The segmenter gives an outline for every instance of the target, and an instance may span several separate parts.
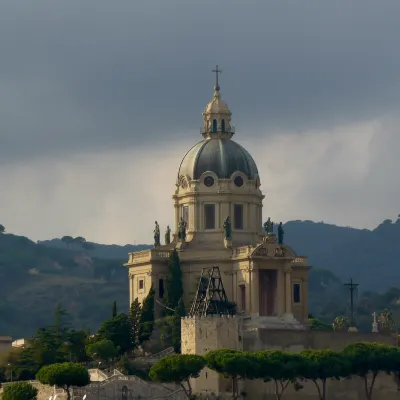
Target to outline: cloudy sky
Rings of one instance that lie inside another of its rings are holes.
[[[105,0],[32,1],[0,0],[0,222],[11,232],[25,235],[35,240],[71,235],[81,235],[92,241],[121,244],[151,242],[154,219],[164,226],[173,220],[172,196],[178,166],[184,153],[200,139],[201,111],[212,96],[214,77],[211,71],[216,63],[222,68],[221,91],[233,113],[237,141],[249,150],[258,165],[265,198],[264,212],[275,220],[309,219],[343,225],[372,228],[387,218],[394,218],[399,214],[400,182],[398,178],[400,139],[400,0],[275,1],[211,0],[192,1],[158,0],[113,1]]]

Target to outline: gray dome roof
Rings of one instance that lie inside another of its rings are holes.
[[[200,142],[190,149],[182,160],[178,174],[178,178],[187,174],[191,179],[198,180],[205,171],[210,171],[216,174],[219,179],[228,179],[236,172],[241,172],[246,175],[249,180],[256,180],[258,176],[258,169],[253,159],[247,151],[241,146],[235,142],[229,139],[211,138]]]

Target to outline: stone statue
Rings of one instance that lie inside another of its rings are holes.
[[[283,244],[284,231],[283,226],[281,221],[278,227],[278,244]]]
[[[347,331],[349,327],[349,323],[348,319],[344,316],[337,316],[332,324],[332,326],[335,332],[342,332]]]
[[[160,246],[160,230],[159,225],[157,221],[155,221],[155,228],[153,232],[154,234],[154,246],[156,247]]]
[[[270,217],[268,217],[268,219],[264,224],[264,229],[266,234],[270,233],[274,233],[273,232],[274,223],[272,222]]]
[[[228,215],[224,222],[223,226],[225,231],[225,238],[226,240],[230,240],[232,239],[232,235],[231,224],[230,218]]]
[[[396,328],[395,322],[393,318],[391,310],[385,309],[380,314],[378,318],[379,326],[381,332],[387,333],[395,331],[395,326]]]
[[[171,230],[168,224],[166,229],[165,236],[165,244],[170,244],[170,238]]]
[[[186,222],[185,222],[182,217],[179,223],[178,230],[178,239],[184,242],[186,241]]]

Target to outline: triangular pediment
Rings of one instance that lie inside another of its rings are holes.
[[[277,243],[276,236],[270,236],[264,237],[264,241],[254,248],[250,255],[252,257],[265,257],[272,258],[277,257],[289,259],[295,259],[296,255],[294,251],[288,246],[284,244]]]

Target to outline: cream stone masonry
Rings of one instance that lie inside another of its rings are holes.
[[[137,297],[141,303],[153,285],[156,292],[156,313],[163,301],[165,282],[168,275],[168,257],[175,247],[178,251],[182,268],[185,306],[188,310],[196,292],[202,269],[218,264],[229,301],[235,302],[241,315],[251,317],[254,327],[270,326],[276,327],[289,326],[293,329],[303,329],[308,316],[308,262],[306,257],[299,257],[287,244],[279,243],[276,234],[264,234],[262,226],[262,213],[264,196],[260,190],[261,182],[256,164],[248,152],[231,138],[235,134],[231,119],[232,114],[227,104],[222,99],[218,76],[221,71],[218,67],[214,70],[217,78],[212,99],[205,107],[203,114],[202,140],[189,149],[179,165],[173,194],[175,230],[170,244],[158,246],[152,249],[129,254],[129,260],[125,265],[129,270],[130,303]],[[186,227],[182,240],[180,230],[183,225],[181,221],[185,221]],[[226,230],[223,225],[230,216],[230,229]],[[152,229],[149,225],[149,235]],[[162,233],[166,227],[161,227]]]

